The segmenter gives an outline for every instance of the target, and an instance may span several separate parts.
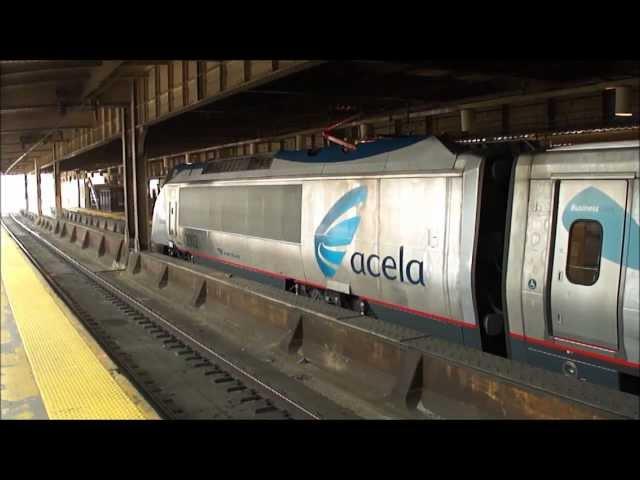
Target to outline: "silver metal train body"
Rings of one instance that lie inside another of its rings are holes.
[[[520,155],[515,165],[512,193],[507,266],[504,287],[509,336],[512,356],[538,365],[560,370],[568,374],[616,387],[630,379],[626,374],[637,377],[640,359],[639,270],[640,245],[639,230],[640,163],[638,142],[626,142],[619,144],[600,144],[552,150],[544,153]]]
[[[221,171],[220,164],[192,165],[177,171],[163,187],[155,203],[151,241],[154,245],[262,281],[268,281],[297,292],[319,297],[452,341],[618,387],[620,371],[638,375],[638,147],[521,155],[514,164],[510,189],[507,169],[503,198],[495,199],[496,166],[502,165],[475,153],[456,154],[434,137],[408,137],[361,144],[353,153],[332,146],[315,152],[280,152],[270,159],[239,159],[241,171]],[[591,286],[571,284],[581,272],[579,262],[565,273],[568,255],[588,263],[589,255],[576,250],[580,239],[593,243],[602,235],[599,277]],[[602,233],[594,223],[577,223],[573,252],[567,250],[572,224],[583,219],[602,224]],[[509,245],[503,262],[502,241]],[[590,195],[595,188],[605,196]]]

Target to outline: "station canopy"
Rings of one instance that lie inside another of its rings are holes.
[[[491,99],[635,78],[640,76],[640,63],[628,61],[503,61],[467,60],[391,61],[300,61],[296,67],[262,77],[256,76],[236,87],[209,97],[204,95],[194,102],[152,119],[146,119],[145,156],[149,158],[255,138],[268,138],[293,132],[323,127],[350,114],[381,115],[446,107],[474,99]],[[124,107],[130,105],[131,82],[149,76],[152,70],[170,65],[172,61],[105,61],[13,60],[0,62],[0,171],[14,173],[30,172],[40,159],[50,158],[55,144],[68,141],[80,130],[95,128],[98,124],[97,109],[101,107]],[[122,150],[119,137],[87,152],[63,159],[62,170],[80,168],[99,168],[119,162]],[[208,65],[222,60],[195,62]],[[251,66],[249,62],[245,75],[250,75]]]

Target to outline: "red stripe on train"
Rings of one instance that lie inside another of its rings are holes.
[[[640,368],[640,363],[633,362],[619,358],[611,357],[601,354],[584,350],[558,343],[525,336],[514,333],[510,333],[510,336],[528,343],[536,344],[557,350],[569,351],[588,357],[615,364],[621,365],[635,369]]]
[[[400,310],[420,316],[427,317],[436,320],[453,324],[460,327],[469,328],[479,328],[475,325],[471,324],[455,319],[435,314],[412,309],[408,307],[403,306],[364,296],[360,296],[363,298],[371,302],[390,307],[396,309]]]
[[[514,333],[509,333],[513,337],[531,343],[536,344],[557,350],[566,350],[591,358],[636,369],[640,368],[640,364],[622,359],[608,356],[557,343],[525,336]],[[411,308],[387,302],[370,297],[361,296],[368,301],[409,313],[466,328],[478,328],[477,325],[472,325],[459,320],[439,315],[412,309]],[[281,279],[292,278],[277,273],[268,271],[220,258],[221,257],[211,256],[197,252],[186,250],[189,254],[221,262]],[[326,288],[325,286],[293,278],[297,282],[319,288]]]
[[[209,259],[259,273],[281,279],[292,279],[299,283],[311,286],[317,288],[325,289],[327,287],[322,285],[273,272],[264,270],[228,260],[217,256],[213,256],[187,249],[177,249],[186,252],[194,256]],[[461,327],[474,329],[479,327],[453,318],[413,309],[392,303],[387,302],[370,297],[359,296],[368,301],[385,306],[423,317],[452,324]]]

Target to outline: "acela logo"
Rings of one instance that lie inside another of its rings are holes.
[[[332,278],[341,264],[346,253],[346,249],[353,240],[361,221],[361,217],[357,214],[339,222],[341,217],[355,207],[361,206],[367,200],[367,186],[360,186],[344,194],[333,206],[326,215],[316,230],[315,235],[315,254],[318,265],[325,277]],[[350,260],[351,269],[354,274],[359,275],[377,277],[382,276],[388,280],[395,280],[425,286],[423,261],[405,258],[404,246],[400,246],[397,259],[391,256],[381,257],[375,254],[368,255],[364,252],[354,252]]]
[[[360,186],[346,193],[333,205],[316,230],[315,235],[315,254],[318,265],[325,277],[333,278],[341,263],[346,252],[346,248],[352,241],[360,223],[360,216],[356,215],[340,222],[335,224],[338,219],[352,208],[362,205],[366,201],[367,195],[367,186]]]

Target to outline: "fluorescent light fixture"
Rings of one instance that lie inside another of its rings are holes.
[[[461,132],[469,132],[472,130],[474,122],[474,111],[469,109],[464,109],[460,111],[461,117]]]
[[[615,116],[632,116],[631,101],[631,88],[628,86],[615,87]]]

